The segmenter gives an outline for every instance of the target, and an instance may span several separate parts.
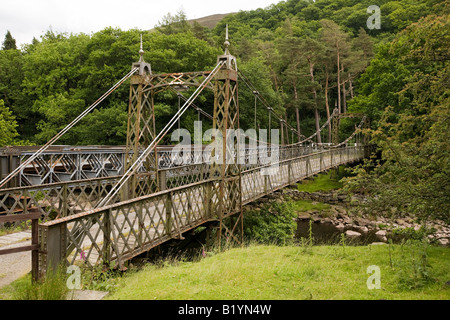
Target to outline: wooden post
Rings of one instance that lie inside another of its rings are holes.
[[[105,211],[104,214],[104,218],[103,222],[104,226],[103,237],[104,237],[103,244],[103,263],[108,266],[111,261],[111,225],[112,209],[110,208],[110,209]]]
[[[167,195],[166,204],[166,218],[165,225],[167,236],[168,234],[171,238],[172,236],[172,209],[173,211],[172,204],[172,193],[168,193]]]
[[[67,217],[68,215],[68,192],[67,188],[68,188],[67,184],[63,184],[62,197],[63,195],[62,208],[62,213],[63,217]]]
[[[212,186],[213,182],[207,182],[205,185],[205,191],[206,202],[205,211],[206,219],[211,219],[212,217],[213,208],[212,207]]]
[[[157,171],[158,179],[159,177],[158,182],[159,186],[158,186],[160,191],[164,191],[167,190],[167,184],[166,175],[166,171],[162,170],[161,171]]]
[[[37,282],[39,278],[39,219],[37,218],[32,220],[32,241],[31,243],[34,248],[32,251],[31,263],[32,265],[32,281]]]

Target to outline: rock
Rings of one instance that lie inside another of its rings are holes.
[[[387,232],[384,230],[379,230],[376,234],[376,235],[381,241],[386,242],[387,242],[387,236],[386,238]]]
[[[340,223],[335,227],[338,229],[343,231],[345,228],[344,224]]]
[[[370,245],[386,245],[386,243],[384,242],[375,242]]]
[[[364,218],[360,218],[359,223],[360,226],[367,226],[365,227],[373,226],[374,224],[374,222],[373,222],[368,219]]]
[[[449,239],[443,238],[438,240],[441,245],[446,246],[449,244]]]
[[[322,223],[330,223],[333,221],[329,218],[327,217],[323,219],[319,222]]]
[[[304,214],[299,216],[298,215],[298,220],[301,221],[308,221],[310,219],[310,215]]]
[[[365,226],[359,226],[358,229],[359,230],[364,233],[368,233],[369,231],[369,229]]]
[[[353,224],[353,220],[352,219],[348,217],[344,217],[344,223],[349,225]]]
[[[388,234],[387,233],[385,230],[381,230],[377,232],[376,231],[376,235],[380,237],[384,237]]]
[[[345,207],[337,206],[337,210],[342,213],[345,214],[347,214],[347,209]]]
[[[345,234],[347,235],[345,236],[352,237],[360,237],[362,234],[361,233],[350,230],[347,230]]]

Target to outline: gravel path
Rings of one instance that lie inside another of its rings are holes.
[[[31,251],[4,255],[0,255],[0,288],[9,284],[25,275],[31,271]],[[31,245],[31,232],[22,232],[3,236],[0,237],[0,250],[24,246]]]

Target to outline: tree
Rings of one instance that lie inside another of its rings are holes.
[[[306,59],[309,73],[310,81],[310,89],[312,93],[313,97],[312,105],[313,105],[315,121],[316,132],[320,130],[320,119],[318,101],[318,84],[316,81],[315,72],[317,65],[320,61],[320,57],[324,54],[325,48],[318,40],[308,37],[303,39],[302,52],[302,56]],[[319,133],[317,136],[317,141],[319,144],[322,143],[321,135]]]
[[[17,50],[16,41],[12,36],[9,30],[8,30],[5,36],[5,39],[2,45],[2,50]]]
[[[448,138],[450,127],[450,98],[448,90],[448,80],[450,76],[450,56],[448,50],[450,44],[449,27],[449,14],[441,16],[430,16],[408,27],[390,44],[378,52],[375,59],[375,66],[382,67],[380,71],[375,68],[368,68],[362,79],[372,84],[372,88],[365,87],[359,103],[375,98],[378,104],[373,106],[378,112],[370,112],[376,119],[374,129],[370,131],[373,143],[377,144],[381,153],[381,161],[373,164],[374,168],[369,171],[358,169],[358,175],[348,180],[346,187],[350,190],[363,190],[369,194],[369,208],[390,215],[410,214],[425,223],[431,219],[440,219],[450,223],[450,203],[448,199],[450,188],[448,177],[450,173],[450,144]],[[389,78],[388,83],[378,86],[374,84],[384,78]],[[372,108],[367,103],[363,108]]]
[[[284,114],[285,110],[279,94],[274,90],[270,76],[270,67],[263,57],[254,57],[251,59],[243,63],[239,64],[239,69],[258,90],[259,93],[270,106],[274,108],[274,111],[278,114]],[[279,124],[269,124],[269,113],[263,105],[257,100],[256,102],[257,116],[257,127],[255,128],[254,122],[255,116],[255,94],[246,86],[244,82],[240,82],[239,90],[240,118],[240,127],[246,130],[251,128],[260,129],[278,128]],[[274,121],[274,117],[272,117],[271,121]]]
[[[342,113],[342,109],[341,80],[341,75],[343,71],[342,61],[348,54],[350,50],[349,36],[343,31],[341,29],[337,24],[332,21],[324,19],[325,20],[321,20],[322,30],[322,38],[325,43],[330,47],[335,57],[337,72],[337,90],[338,88],[337,96],[339,113]]]
[[[167,35],[172,34],[179,33],[183,33],[191,30],[191,27],[188,22],[186,14],[183,10],[179,10],[174,16],[170,13],[166,14],[158,23],[156,27],[157,30]]]
[[[301,52],[301,39],[294,34],[292,24],[290,19],[287,19],[283,27],[284,36],[279,43],[279,51],[281,52],[281,56],[284,60],[286,65],[284,73],[286,81],[292,90],[294,96],[288,96],[288,98],[291,102],[286,101],[286,106],[295,109],[296,121],[299,142],[301,140],[300,133],[301,133],[300,120],[300,105],[298,89],[298,85],[302,78],[303,74],[299,67],[302,63]]]
[[[15,139],[18,135],[17,130],[16,132],[17,124],[15,118],[10,110],[4,104],[3,100],[0,100],[0,147],[2,147],[13,144]]]

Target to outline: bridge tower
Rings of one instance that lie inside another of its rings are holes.
[[[214,92],[214,104],[213,127],[218,135],[223,138],[223,143],[213,151],[212,162],[210,166],[210,178],[215,180],[211,187],[211,197],[210,210],[219,223],[218,234],[219,239],[225,238],[229,241],[242,242],[243,221],[242,214],[241,171],[236,152],[239,148],[239,138],[232,134],[239,130],[238,71],[236,57],[229,52],[229,45],[228,26],[226,27],[225,52],[216,59],[218,63],[223,62],[222,67],[212,80],[212,88]],[[138,73],[131,77],[128,119],[127,142],[126,150],[128,157],[126,170],[138,159],[140,151],[145,150],[157,136],[155,123],[154,100],[156,94],[172,87],[199,86],[210,72],[200,72],[161,74],[153,74],[149,63],[144,61],[144,52],[141,38],[140,60],[132,65],[132,69],[138,68]],[[164,190],[165,186],[163,172],[159,172],[158,165],[158,155],[156,151],[144,162],[144,170],[134,175],[122,191],[122,200],[131,199]]]
[[[226,28],[225,51],[223,55],[218,56],[218,63],[223,62],[225,63],[214,79],[214,104],[213,127],[217,136],[222,137],[222,143],[217,145],[211,157],[212,161],[211,165],[210,178],[216,178],[217,182],[212,189],[212,198],[218,199],[216,210],[217,216],[219,222],[218,237],[219,248],[223,237],[225,238],[227,243],[232,241],[242,244],[243,232],[242,198],[241,189],[241,170],[238,159],[239,141],[239,111],[238,88],[238,71],[236,57],[230,54],[229,47],[230,45],[227,24]]]
[[[132,65],[132,69],[138,68],[138,72],[131,77],[128,117],[126,152],[127,161],[126,159],[125,172],[136,161],[139,156],[139,152],[143,151],[153,141],[156,136],[154,105],[153,91],[144,91],[145,88],[152,74],[151,65],[144,61],[144,53],[141,34],[140,51],[140,60]],[[145,173],[138,173],[132,177],[122,193],[122,200],[131,199],[146,194],[158,191],[158,163],[157,154],[155,151],[152,156],[147,158],[144,163]]]

